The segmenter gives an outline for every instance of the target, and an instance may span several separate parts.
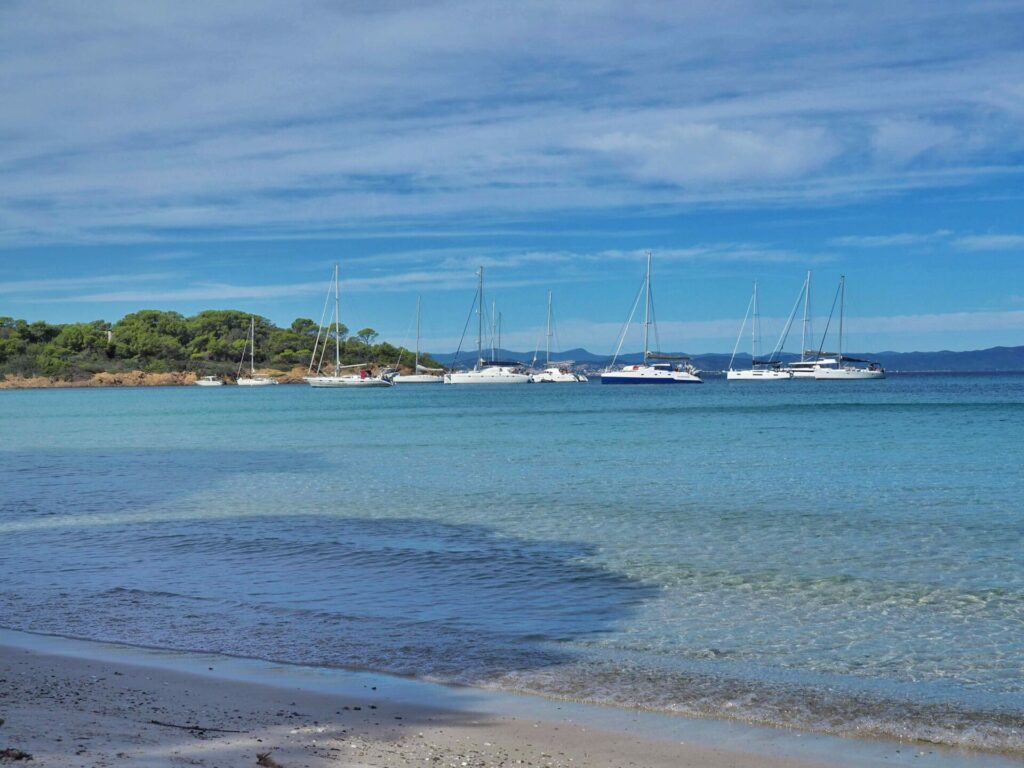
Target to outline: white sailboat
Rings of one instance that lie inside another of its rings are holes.
[[[547,323],[545,353],[545,367],[541,372],[532,374],[530,379],[534,383],[586,383],[589,379],[584,375],[571,370],[572,361],[551,362],[551,347],[552,331],[553,324],[552,293],[549,289],[548,296]]]
[[[331,288],[329,288],[308,371],[308,375],[303,379],[313,388],[371,388],[392,386],[390,381],[380,376],[372,376],[366,363],[342,366],[340,362],[340,308],[339,285],[339,265],[335,264],[333,276],[334,314],[333,313],[335,360],[333,373],[324,373],[322,369],[323,359],[327,348],[330,331],[330,322],[325,328],[324,323],[327,307],[331,294]],[[341,371],[347,369],[359,369],[359,373],[342,375]],[[321,336],[324,342],[321,350],[320,344]]]
[[[689,361],[689,357],[680,355],[665,355],[650,351],[649,337],[652,319],[651,255],[648,251],[646,276],[644,285],[645,307],[643,364],[624,365],[619,370],[614,370],[615,363],[620,351],[640,298],[638,294],[632,310],[621,335],[617,349],[607,370],[601,374],[601,384],[699,384],[703,383],[696,368]]]
[[[251,316],[250,333],[246,345],[243,349],[242,354],[236,374],[236,383],[240,386],[259,386],[276,385],[280,382],[270,376],[257,374],[254,365],[255,335],[255,318]],[[249,354],[250,371],[248,376],[242,376],[242,369],[244,364],[247,350]]]
[[[814,379],[829,381],[872,380],[885,378],[885,372],[881,365],[875,362],[844,356],[842,352],[845,292],[845,276],[841,276],[838,292],[840,309],[838,333],[838,350],[835,360],[824,361],[820,359],[813,370]]]
[[[781,369],[777,363],[759,360],[760,328],[757,299],[757,285],[755,281],[751,298],[732,355],[726,375],[727,380],[746,381],[775,381],[791,379],[792,375],[789,371]],[[752,309],[751,328],[751,369],[734,369],[733,364],[751,311]]]
[[[459,385],[468,384],[523,384],[530,383],[530,376],[522,372],[520,363],[507,361],[485,360],[483,356],[483,285],[483,266],[478,270],[478,291],[475,301],[478,317],[477,362],[473,369],[466,371],[447,372],[442,379],[445,384]]]
[[[420,348],[421,334],[420,327],[421,299],[417,296],[416,321],[416,339],[414,373],[410,374],[397,374],[391,379],[394,384],[402,384],[413,383],[418,384],[441,383],[443,379],[443,369],[426,367],[420,364]]]
[[[825,353],[820,350],[808,350],[808,342],[813,338],[812,319],[810,308],[810,297],[812,272],[808,271],[802,288],[803,300],[803,315],[800,354],[800,361],[791,361],[786,367],[794,379],[815,379],[815,369],[819,367],[834,367],[838,365],[838,360],[830,353]]]

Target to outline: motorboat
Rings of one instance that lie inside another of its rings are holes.
[[[216,387],[223,386],[224,382],[217,376],[210,375],[208,376],[203,376],[195,381],[195,386],[208,387]]]

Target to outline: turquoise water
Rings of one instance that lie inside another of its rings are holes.
[[[15,629],[320,665],[354,667],[615,704],[848,733],[881,734],[1024,752],[1024,376],[904,377],[879,382],[739,384],[710,379],[703,387],[625,389],[587,385],[464,388],[433,386],[350,392],[293,387],[0,391],[0,625]]]

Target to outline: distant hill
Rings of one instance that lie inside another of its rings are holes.
[[[850,352],[850,356],[879,362],[888,370],[894,372],[995,372],[1024,371],[1024,346],[997,347],[981,350],[965,351],[897,352],[888,351],[873,353]],[[552,352],[552,360],[573,360],[583,368],[602,368],[608,364],[609,356],[595,354],[581,348]],[[692,355],[694,364],[703,371],[721,371],[728,368],[730,353],[704,353]],[[531,363],[534,352],[517,352],[503,349],[496,351],[495,356],[500,359]],[[638,352],[619,355],[618,362],[628,364],[640,362],[643,355]],[[434,360],[449,367],[455,359],[454,353],[432,355]],[[738,354],[735,363],[736,367],[750,367],[750,354]],[[473,361],[473,353],[462,352],[459,363],[466,366]],[[797,359],[795,355],[784,354],[783,360]]]

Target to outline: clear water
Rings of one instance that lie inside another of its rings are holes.
[[[703,387],[649,388],[582,385],[475,388],[429,386],[346,392],[295,387],[0,391],[0,624],[9,628],[164,647],[230,653],[298,663],[362,668],[609,703],[847,733],[882,734],[1024,753],[1024,376],[894,377],[882,382],[706,383]]]

